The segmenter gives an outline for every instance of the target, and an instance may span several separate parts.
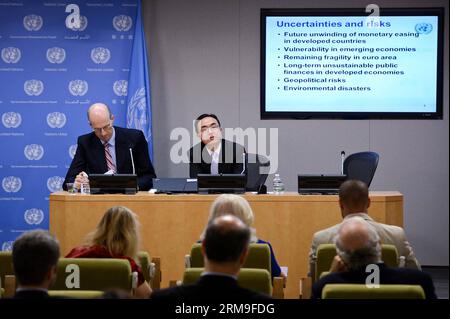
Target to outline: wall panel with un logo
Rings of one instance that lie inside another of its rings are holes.
[[[137,6],[137,0],[111,1],[92,0],[88,1],[70,1],[77,5],[66,10],[68,3],[60,1],[12,0],[0,0],[0,121],[0,250],[10,250],[15,238],[24,231],[37,228],[49,229],[49,193],[61,190],[65,174],[75,153],[77,136],[90,132],[86,116],[87,107],[94,102],[100,101],[108,104],[116,116],[116,125],[125,125],[127,88]],[[76,19],[78,9],[80,19]]]

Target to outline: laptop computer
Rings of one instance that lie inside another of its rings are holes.
[[[189,178],[153,178],[153,189],[156,189],[156,193],[197,193],[197,180]]]
[[[103,174],[89,174],[90,194],[106,194],[115,193],[132,194],[136,194],[138,188],[138,184],[137,175],[133,174],[115,174],[111,175]]]
[[[325,174],[298,174],[298,190],[299,194],[338,194],[338,191],[341,184],[347,179],[347,175]]]

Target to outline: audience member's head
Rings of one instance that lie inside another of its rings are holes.
[[[222,194],[215,199],[211,206],[208,220],[207,224],[211,223],[215,218],[226,215],[231,215],[235,216],[241,220],[246,226],[250,228],[251,234],[250,242],[256,242],[257,240],[255,231],[252,227],[254,220],[254,215],[250,205],[246,199],[241,196],[232,194]],[[204,232],[200,238],[203,239],[204,237]]]
[[[139,247],[139,223],[135,214],[128,208],[121,206],[116,206],[107,210],[94,231],[88,236],[88,245],[100,245],[106,247],[112,255],[121,255],[136,258]]]
[[[60,256],[59,244],[55,237],[46,231],[40,230],[35,230],[24,233],[16,239],[13,245],[12,253],[13,265],[19,288],[40,288],[47,289],[52,285],[56,278],[56,272],[58,260]]]
[[[370,201],[368,189],[367,185],[364,182],[356,180],[348,180],[341,184],[339,191],[339,202],[343,219],[346,215],[357,213],[367,213],[367,210],[370,205]]]
[[[221,272],[236,275],[245,261],[247,255],[250,236],[250,229],[237,217],[230,215],[223,215],[213,220],[208,226],[205,233],[205,238],[203,239],[202,246],[205,262],[205,267],[206,271]]]
[[[343,222],[339,227],[335,240],[336,248],[338,254],[346,266],[347,270],[358,270],[370,264],[375,264],[380,262],[381,258],[381,247],[380,238],[375,228],[360,217],[353,217],[343,221]]]

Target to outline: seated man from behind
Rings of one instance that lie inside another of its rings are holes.
[[[325,285],[330,284],[365,284],[367,277],[372,274],[372,271],[366,272],[367,265],[377,265],[379,269],[379,285],[388,284],[419,285],[423,288],[427,299],[435,299],[436,297],[432,280],[429,275],[419,270],[403,268],[390,268],[384,265],[381,261],[381,249],[380,238],[375,228],[366,221],[360,217],[357,217],[346,220],[339,226],[335,240],[337,254],[334,259],[330,270],[331,274],[323,277],[315,283],[312,288],[312,298],[320,298]]]
[[[341,185],[339,191],[339,204],[342,217],[345,221],[356,216],[362,218],[375,228],[381,240],[381,244],[386,244],[395,245],[399,255],[405,257],[405,267],[415,269],[420,269],[420,266],[414,254],[413,250],[406,237],[404,230],[398,226],[388,225],[376,222],[368,214],[368,209],[370,205],[370,199],[367,185],[361,181],[353,180],[348,180]],[[327,244],[332,243],[340,224],[338,224],[324,230],[319,231],[314,234],[309,255],[310,276],[314,279],[314,272],[317,255],[317,249],[320,244]]]
[[[212,221],[207,228],[202,244],[202,250],[204,258],[205,269],[200,278],[195,284],[175,287],[154,291],[152,295],[152,299],[163,299],[204,300],[233,300],[268,299],[271,297],[240,287],[237,282],[237,276],[247,256],[250,237],[250,230],[239,218],[229,215],[225,215],[217,218]]]
[[[18,285],[14,298],[21,299],[40,299],[49,298],[48,291],[56,279],[57,269],[57,265],[60,254],[58,241],[51,235],[47,232],[42,230],[37,230],[26,232],[16,239],[13,245],[12,253],[13,265]]]

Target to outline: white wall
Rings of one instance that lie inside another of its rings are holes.
[[[425,265],[448,265],[449,209],[449,153],[448,28],[448,0],[414,1],[377,1],[378,6],[401,7],[440,6],[446,8],[445,24],[444,87],[444,120],[260,120],[259,90],[260,50],[260,8],[293,7],[365,7],[368,1],[343,1],[317,0],[312,6],[310,1],[278,0],[267,1],[249,0],[144,0],[144,16],[151,67],[154,148],[155,154],[154,162],[158,176],[188,176],[188,166],[184,164],[176,165],[170,162],[169,151],[174,142],[169,140],[171,130],[176,127],[191,128],[193,119],[201,113],[208,112],[217,113],[224,127],[277,127],[279,131],[279,171],[284,180],[288,190],[296,191],[296,177],[299,172],[338,172],[340,168],[340,151],[345,150],[348,154],[359,151],[372,150],[380,153],[380,161],[371,190],[397,190],[404,194],[404,222],[406,231],[420,261]]]

